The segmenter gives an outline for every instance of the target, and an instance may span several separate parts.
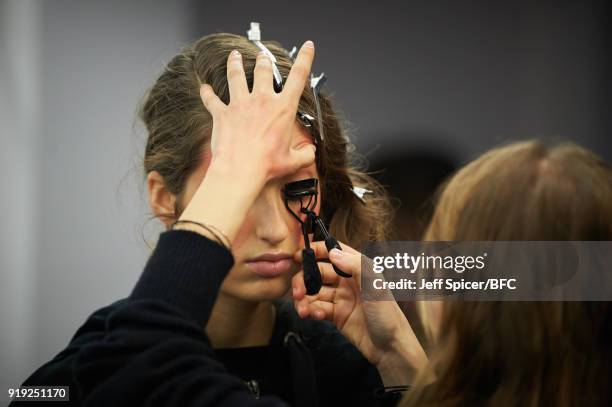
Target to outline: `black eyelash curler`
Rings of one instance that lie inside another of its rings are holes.
[[[318,194],[317,189],[318,181],[315,177],[286,184],[284,190],[284,202],[286,207],[293,216],[300,222],[306,248],[302,250],[303,257],[304,279],[307,295],[313,295],[319,292],[322,285],[321,275],[314,252],[310,246],[308,235],[314,233],[317,227],[322,231],[327,250],[337,249],[342,250],[340,245],[334,237],[330,235],[321,218],[312,210],[316,207]],[[306,214],[306,221],[302,220],[299,215],[290,208],[289,203],[292,200],[300,200],[300,213]],[[340,276],[348,278],[353,276],[345,272],[332,265],[335,272]],[[304,204],[304,198],[308,199]]]

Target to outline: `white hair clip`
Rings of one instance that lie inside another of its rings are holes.
[[[304,126],[309,128],[312,127],[312,123],[314,122],[314,117],[306,113],[300,112],[298,112],[298,116],[299,116]]]
[[[254,43],[259,49],[269,57],[272,63],[275,89],[278,93],[282,90],[283,86],[283,80],[279,70],[276,64],[277,60],[273,53],[268,49],[261,42],[261,38],[260,23],[256,22],[250,22],[250,28],[247,32],[248,39]]]
[[[373,191],[360,187],[354,186],[351,189],[355,196],[365,203],[364,196],[367,193],[371,194]]]
[[[322,112],[320,104],[320,91],[327,79],[324,75],[322,72],[317,78],[312,73],[310,80],[310,86],[312,90],[316,109],[320,140],[323,141],[324,139],[323,121],[322,116]]]
[[[297,52],[297,47],[295,46],[294,45],[289,53],[287,54],[290,59],[294,60]]]
[[[274,78],[274,87],[277,92],[282,91],[283,85],[283,81],[282,76],[277,66],[277,62],[276,58],[272,53],[261,41],[261,36],[260,23],[256,22],[250,22],[250,28],[247,32],[248,39],[254,43],[259,49],[269,57],[272,63]],[[322,72],[317,78],[311,74],[310,81],[310,86],[312,90],[316,109],[319,135],[319,140],[324,141],[324,135],[322,113],[320,103],[320,91],[327,79]],[[302,112],[298,112],[298,115],[305,127],[312,127],[314,120],[312,116]],[[294,59],[298,49],[294,46],[287,54],[290,59]]]

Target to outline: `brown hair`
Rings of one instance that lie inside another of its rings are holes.
[[[480,405],[503,406],[538,406],[609,405],[612,401],[609,383],[612,378],[612,311],[609,302],[478,302],[448,301],[443,304],[439,333],[430,352],[437,381],[425,387],[425,374],[403,401],[403,406],[463,406]],[[425,236],[425,240],[612,240],[612,169],[592,153],[573,144],[563,144],[548,148],[535,140],[513,144],[490,151],[461,169],[444,188]]]
[[[200,84],[209,83],[223,102],[229,103],[229,92],[226,77],[226,61],[230,52],[235,49],[241,53],[249,87],[252,88],[254,64],[259,49],[245,37],[224,33],[207,35],[188,45],[170,61],[149,92],[139,114],[149,132],[144,159],[144,174],[157,170],[163,178],[168,190],[179,197],[182,192],[187,178],[201,160],[202,153],[209,145],[212,128],[212,117],[203,106],[199,94]],[[390,205],[382,187],[356,165],[353,145],[348,140],[333,109],[329,97],[322,94],[321,101],[325,139],[319,147],[316,159],[321,188],[321,216],[337,239],[356,247],[364,240],[382,240],[387,234]],[[278,67],[284,78],[288,75],[292,62],[286,51],[274,42],[263,42],[276,58]],[[309,87],[302,95],[299,106],[300,111],[316,117],[313,95]],[[365,204],[355,197],[349,189],[353,184],[372,190],[375,194],[367,195]]]

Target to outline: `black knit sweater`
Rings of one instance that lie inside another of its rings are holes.
[[[127,298],[95,312],[77,332],[66,349],[31,375],[23,385],[69,385],[71,402],[57,405],[126,406],[211,406],[359,405],[368,406],[391,403],[378,400],[373,393],[383,385],[376,369],[328,322],[300,320],[291,307],[277,305],[277,317],[272,339],[268,347],[214,351],[203,329],[208,320],[220,286],[234,262],[231,254],[226,248],[194,232],[181,230],[162,232],[158,243],[131,295]],[[268,360],[259,373],[255,366]]]

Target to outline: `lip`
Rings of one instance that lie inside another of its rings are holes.
[[[252,272],[260,276],[270,278],[278,276],[285,273],[290,269],[292,262],[292,256],[286,253],[267,253],[244,262]]]

